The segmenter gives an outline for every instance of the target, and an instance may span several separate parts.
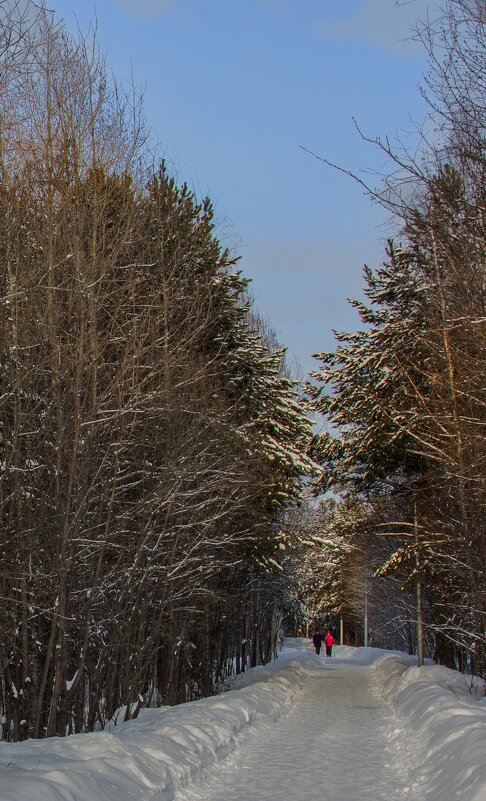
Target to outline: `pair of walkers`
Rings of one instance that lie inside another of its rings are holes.
[[[318,628],[313,636],[313,642],[316,654],[319,655],[323,642],[326,649],[326,656],[331,658],[332,654],[332,648],[335,640],[329,628],[324,636]]]

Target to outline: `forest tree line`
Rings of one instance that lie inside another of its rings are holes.
[[[299,495],[301,479],[313,466],[307,454],[312,430],[295,385],[286,372],[283,352],[253,309],[246,281],[237,268],[237,259],[217,240],[212,203],[198,200],[186,185],[179,186],[164,164],[153,164],[139,97],[110,79],[92,36],[73,38],[43,5],[8,1],[0,3],[0,81],[2,104],[0,123],[0,370],[0,506],[1,510],[0,633],[0,711],[3,740],[50,736],[100,728],[109,720],[133,717],[143,704],[172,704],[214,693],[231,673],[272,657],[280,624],[280,580],[274,564],[279,518],[286,503]]]
[[[366,301],[353,301],[364,327],[355,333],[338,332],[336,352],[318,354],[321,365],[308,389],[315,407],[327,421],[327,430],[315,438],[313,454],[324,467],[318,490],[337,492],[340,501],[324,499],[319,509],[310,510],[307,526],[308,553],[321,577],[305,600],[315,598],[306,614],[323,615],[327,609],[351,622],[357,643],[363,643],[364,618],[373,628],[373,644],[417,650],[417,590],[422,604],[426,653],[447,666],[486,674],[486,249],[485,244],[486,204],[485,102],[486,92],[486,9],[482,0],[449,0],[416,27],[429,61],[422,91],[430,109],[417,151],[412,154],[385,139],[372,140],[392,166],[379,187],[366,186],[368,193],[390,213],[390,238],[382,267],[364,270]],[[302,550],[298,548],[297,573]]]
[[[390,238],[383,266],[364,270],[366,302],[355,301],[364,326],[356,333],[337,333],[337,351],[319,355],[321,365],[304,390],[287,372],[284,351],[258,315],[236,258],[219,240],[213,206],[176,181],[163,161],[154,160],[138,93],[111,80],[93,36],[73,38],[45,7],[32,1],[0,0],[0,255],[0,508],[2,513],[0,591],[0,701],[3,739],[52,736],[102,728],[108,721],[135,717],[142,706],[179,703],[219,691],[231,674],[274,657],[282,620],[290,633],[342,619],[347,641],[417,651],[417,587],[423,608],[426,653],[444,664],[485,674],[485,322],[485,13],[481,0],[447,0],[438,18],[423,22],[418,33],[430,61],[423,88],[435,129],[414,157],[382,140],[374,140],[393,165],[380,188],[366,188],[390,213]],[[317,435],[308,410],[327,424]]]

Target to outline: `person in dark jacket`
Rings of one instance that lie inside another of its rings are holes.
[[[332,654],[332,647],[334,643],[334,638],[332,634],[331,630],[328,629],[325,636],[324,637],[324,642],[326,649],[326,656],[331,658]]]
[[[316,654],[319,656],[322,645],[323,640],[323,636],[319,629],[317,629],[313,636],[313,642]]]

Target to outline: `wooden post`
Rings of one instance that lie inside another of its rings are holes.
[[[368,645],[368,601],[367,590],[365,594],[364,618],[364,646],[367,647]]]
[[[418,667],[424,665],[423,644],[423,618],[422,609],[421,588],[420,573],[419,575],[420,564],[418,547],[419,543],[418,536],[417,508],[414,502],[414,530],[415,544],[416,566],[417,571],[416,592],[417,622],[417,647]]]

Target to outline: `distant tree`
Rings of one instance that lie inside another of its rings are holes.
[[[369,643],[379,647],[412,649],[415,641],[415,615],[413,595],[400,589],[405,576],[376,574],[393,547],[398,547],[399,539],[392,533],[388,537],[376,536],[381,520],[387,519],[376,503],[364,502],[350,493],[339,499],[328,499],[309,507],[304,515],[299,515],[294,535],[286,547],[283,564],[289,587],[288,591],[293,602],[288,605],[288,620],[293,616],[305,631],[312,625],[342,625],[345,642],[361,645],[365,642],[365,626]]]

